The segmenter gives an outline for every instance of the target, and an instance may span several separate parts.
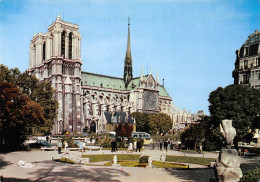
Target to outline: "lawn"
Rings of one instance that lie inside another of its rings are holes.
[[[166,162],[157,161],[153,161],[152,164],[154,166],[157,168],[189,168],[189,166],[185,164],[170,163]],[[123,167],[144,167],[148,165],[149,164],[145,163],[139,164],[139,161],[118,161],[117,165],[118,164],[119,164]],[[107,166],[111,166],[112,163],[110,162],[108,162],[103,165]]]
[[[107,161],[112,161],[114,156],[116,155],[114,154],[100,154],[98,155],[84,155],[81,157],[85,158],[89,158],[90,160],[90,162],[94,162]],[[141,155],[137,154],[117,154],[116,157],[117,155],[117,159],[118,161],[129,160],[139,160],[139,159]]]
[[[63,162],[73,164],[77,164],[75,162],[67,158],[62,158],[58,159],[54,159],[54,161]]]
[[[173,156],[167,155],[166,157],[166,161],[171,162],[188,163],[197,164],[206,166],[210,164],[210,162],[215,162],[216,159],[214,158],[207,158],[197,157],[181,156]]]

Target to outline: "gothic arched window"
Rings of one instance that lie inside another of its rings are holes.
[[[42,49],[43,53],[42,52],[43,55],[43,60],[45,60],[45,55],[46,45],[44,41],[43,46],[43,51]]]
[[[65,57],[65,36],[66,32],[64,30],[61,35],[61,56]]]
[[[72,59],[72,33],[70,33],[69,36],[69,54],[68,54],[70,59]]]

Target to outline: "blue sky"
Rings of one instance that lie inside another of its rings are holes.
[[[82,70],[111,76],[122,77],[127,38],[127,23],[128,15],[131,19],[131,47],[133,62],[133,77],[140,76],[142,64],[146,74],[151,66],[154,77],[158,69],[160,82],[165,78],[165,87],[173,99],[173,103],[181,109],[185,107],[187,111],[196,112],[203,109],[208,115],[208,94],[219,86],[224,87],[233,83],[232,72],[234,68],[235,56],[235,51],[240,48],[249,35],[260,28],[260,0],[141,0],[33,0],[0,0],[0,63],[12,68],[17,67],[22,71],[27,70],[29,63],[29,44],[34,33],[46,32],[48,27],[56,18],[59,13],[64,20],[78,25],[81,33],[82,57]]]

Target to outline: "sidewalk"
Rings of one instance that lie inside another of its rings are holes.
[[[52,159],[57,159],[63,157],[72,157],[81,158],[82,152],[74,151],[69,152],[69,154],[60,154],[56,151],[31,151],[29,152],[16,152],[5,154],[0,154],[0,176],[2,175],[6,178],[10,178],[9,182],[18,179],[29,179],[33,181],[53,181],[51,182],[60,181],[130,181],[175,181],[193,181],[188,179],[192,179],[192,172],[188,171],[184,171],[180,172],[187,174],[183,179],[179,172],[158,168],[111,167],[100,166],[74,165],[52,161]],[[134,152],[131,154],[142,154],[151,156],[153,160],[159,160],[163,153],[163,151],[146,149],[140,152]],[[112,152],[108,150],[100,151],[87,151],[82,153],[86,155],[91,154],[129,154],[125,151]],[[36,165],[30,168],[25,168],[18,165],[19,160],[25,161],[29,163]],[[166,155],[174,155],[183,156],[184,153],[177,151],[168,151]],[[190,164],[190,168],[199,168],[204,166],[194,164]],[[204,157],[212,157],[212,153],[206,153]],[[202,157],[202,154],[189,154],[189,156],[198,156]],[[208,173],[207,170],[202,174]],[[193,172],[195,176],[197,174]]]

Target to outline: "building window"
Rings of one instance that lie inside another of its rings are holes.
[[[248,67],[248,61],[246,59],[244,62],[244,68],[247,69]]]
[[[250,55],[249,54],[249,47],[246,47],[246,56]]]
[[[61,56],[65,57],[65,36],[66,32],[64,31],[63,30],[61,37]]]
[[[43,60],[45,60],[45,55],[46,45],[44,41],[43,46]]]
[[[72,59],[72,33],[70,33],[69,36],[69,54],[68,54],[70,59]]]

